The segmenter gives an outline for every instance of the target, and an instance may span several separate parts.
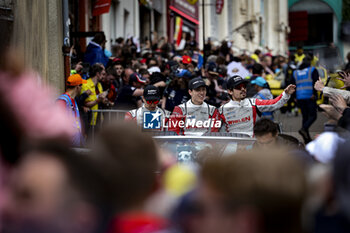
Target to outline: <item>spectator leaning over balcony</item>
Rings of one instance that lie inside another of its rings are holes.
[[[169,127],[169,131],[174,131],[180,135],[202,135],[208,132],[216,132],[221,127],[221,123],[218,119],[218,113],[215,107],[204,102],[205,97],[206,99],[207,86],[202,78],[198,77],[193,79],[189,83],[189,93],[192,98],[188,101],[175,107],[171,116],[168,123]]]
[[[253,128],[255,124],[258,113],[259,115],[262,112],[274,111],[280,108],[289,100],[290,96],[295,90],[295,85],[290,85],[286,88],[282,94],[274,99],[268,100],[262,100],[254,98],[246,98],[246,85],[248,81],[239,76],[234,76],[229,79],[227,84],[228,92],[232,99],[227,103],[223,105],[219,108],[220,119],[221,119],[223,123],[221,131],[235,133],[242,133],[250,135],[248,136],[253,136]]]
[[[87,81],[82,79],[80,75],[78,74],[74,74],[70,76],[69,76],[67,80],[67,90],[65,93],[58,97],[57,102],[60,103],[64,104],[65,108],[66,108],[68,113],[71,114],[73,122],[73,126],[75,130],[75,133],[72,139],[72,145],[75,146],[81,146],[85,144],[84,139],[82,135],[82,127],[81,123],[79,110],[78,105],[75,99],[80,93],[82,88],[82,85],[87,83]]]

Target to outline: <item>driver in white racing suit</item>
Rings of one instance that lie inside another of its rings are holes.
[[[218,116],[218,112],[215,106],[210,105],[204,102],[205,97],[206,99],[207,86],[202,78],[198,77],[193,79],[189,83],[189,94],[191,95],[191,99],[188,101],[175,107],[171,116],[168,122],[169,131],[175,131],[179,135],[189,135],[200,136],[207,132],[217,132],[221,126],[221,122]]]
[[[246,98],[246,85],[248,81],[237,75],[230,78],[227,84],[228,92],[231,97],[230,101],[219,108],[219,114],[222,121],[222,127],[220,131],[224,132],[237,133],[247,134],[251,137],[253,137],[253,128],[258,114],[260,115],[261,112],[270,112],[278,109],[282,107],[289,99],[291,94],[295,93],[295,85],[290,85],[286,88],[282,94],[274,99],[268,100],[262,100],[254,98]]]
[[[136,121],[138,125],[145,129],[144,124],[145,124],[144,119],[145,112],[150,112],[156,118],[160,116],[160,121],[153,124],[157,123],[159,127],[155,128],[155,129],[160,131],[164,131],[167,129],[166,128],[162,126],[166,125],[168,120],[170,116],[170,112],[161,108],[157,106],[160,101],[160,93],[158,88],[152,85],[148,85],[144,90],[142,99],[144,103],[141,108],[131,110],[125,114],[125,118],[124,119],[128,121]]]

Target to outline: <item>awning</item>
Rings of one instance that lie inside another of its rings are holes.
[[[170,6],[169,8],[181,16],[194,23],[198,25],[199,23],[199,21],[188,15],[177,9],[173,6]]]

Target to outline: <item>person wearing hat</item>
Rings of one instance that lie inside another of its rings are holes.
[[[254,87],[257,92],[257,93],[253,98],[261,99],[262,100],[268,100],[273,99],[273,96],[271,92],[268,87],[268,83],[267,82],[263,77],[260,76],[255,79],[251,81],[251,84],[255,86]],[[271,120],[273,120],[273,111],[269,111],[271,112],[263,112],[262,115],[263,118],[267,118]]]
[[[146,84],[147,80],[138,73],[135,72],[129,76],[129,84],[122,87],[118,96],[116,100],[115,105],[118,109],[128,110],[135,109],[141,106],[142,105],[141,98],[142,94],[143,96],[143,86]]]
[[[166,123],[170,115],[170,111],[164,110],[158,107],[158,105],[160,101],[160,92],[157,86],[149,85],[144,89],[142,98],[143,102],[143,103],[142,107],[130,111],[125,114],[125,120],[136,121],[138,125],[142,126],[144,122],[143,120],[144,112],[153,112],[160,113],[161,115],[161,121],[162,123],[164,118]],[[162,126],[160,130],[165,130]]]
[[[182,64],[186,65],[191,64],[192,60],[193,59],[189,56],[187,55],[183,55],[185,56],[182,56]]]
[[[216,132],[220,127],[216,124],[219,123],[221,127],[221,122],[219,121],[217,109],[213,106],[206,103],[204,101],[206,97],[207,87],[203,79],[199,77],[192,79],[189,83],[189,89],[188,91],[191,98],[190,100],[186,102],[175,107],[171,116],[168,123],[169,127],[169,131],[175,131],[179,135],[202,135],[208,132]],[[201,124],[204,122],[209,122],[209,125]]]
[[[183,69],[189,71],[191,74],[191,76],[193,72],[194,74],[195,67],[193,63],[194,63],[191,57],[187,55],[183,55],[185,56],[182,56],[182,59],[180,65],[180,69]]]
[[[231,98],[229,102],[223,105],[218,109],[220,118],[222,121],[222,125],[221,130],[226,132],[235,133],[240,133],[247,134],[252,137],[253,135],[253,128],[256,121],[257,115],[263,112],[273,111],[278,109],[282,107],[289,99],[291,94],[295,93],[295,85],[291,85],[287,86],[282,94],[274,99],[270,100],[262,100],[255,98],[246,98],[246,92],[247,94],[246,86],[248,81],[237,75],[230,78],[227,84],[228,92]]]
[[[75,130],[75,133],[72,139],[72,145],[75,146],[80,146],[84,145],[84,139],[82,133],[82,127],[81,123],[79,110],[78,105],[75,99],[80,93],[82,88],[82,85],[87,83],[87,81],[81,78],[82,77],[78,74],[74,74],[70,76],[69,76],[66,83],[67,84],[67,88],[66,92],[58,97],[57,102],[60,103],[64,104],[68,114],[69,113],[72,117],[73,121],[73,126]]]
[[[162,104],[162,108],[167,110],[171,112],[175,109],[174,108],[180,104],[187,102],[190,98],[190,96],[188,92],[188,83],[190,75],[190,73],[186,70],[181,70],[177,69],[179,70],[173,71],[175,76],[170,82],[165,89],[163,93]]]
[[[218,85],[219,72],[217,64],[214,62],[209,62],[206,66],[205,72],[205,76],[207,79],[209,85],[208,86],[208,90],[207,95],[209,98],[207,102],[212,105],[216,107],[218,107],[221,105],[222,99],[221,101],[218,97],[218,93],[221,93],[219,94],[226,92]]]

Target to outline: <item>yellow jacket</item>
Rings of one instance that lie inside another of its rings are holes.
[[[97,100],[98,97],[97,96],[96,92],[95,85],[91,78],[89,78],[86,84],[83,84],[81,91],[82,94],[84,92],[90,89],[91,93],[85,101],[85,102],[89,102]],[[97,115],[98,115],[96,111],[94,114],[93,112],[93,117],[90,123],[92,125],[96,125]],[[99,91],[101,95],[103,91],[102,86],[98,81],[97,86],[98,89]],[[91,110],[98,110],[98,104],[95,104],[92,108],[91,106]]]

